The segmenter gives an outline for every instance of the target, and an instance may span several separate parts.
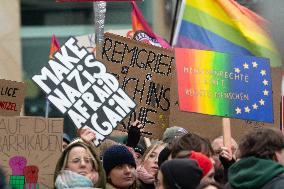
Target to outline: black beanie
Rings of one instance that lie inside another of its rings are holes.
[[[198,166],[197,162],[186,158],[187,159],[175,159],[164,162],[161,166],[161,171],[163,175],[163,179],[164,183],[168,184],[171,189],[194,189],[199,185],[200,181],[202,178],[202,171]]]
[[[103,166],[106,172],[106,175],[108,175],[111,170],[116,166],[124,164],[128,164],[131,165],[136,168],[136,165],[135,160],[132,154],[128,149],[126,146],[120,145],[113,145],[106,150],[103,156]]]

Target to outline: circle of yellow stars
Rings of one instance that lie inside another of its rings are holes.
[[[236,114],[249,113],[253,110],[257,110],[260,106],[264,106],[265,104],[265,103],[264,99],[261,99],[256,102],[255,102],[250,106],[245,106],[242,110],[240,107],[236,107],[235,110],[235,112]],[[250,68],[250,66],[255,69],[258,68],[258,63],[255,61],[254,61],[250,64],[249,64],[245,62],[242,66],[244,70]],[[262,92],[264,96],[269,96],[269,91],[266,89],[265,88]],[[268,81],[265,79],[263,79],[262,83],[265,87],[269,85],[269,81]],[[266,70],[261,69],[260,74],[262,77],[266,76]],[[241,69],[235,66],[234,71],[239,74],[241,71]]]

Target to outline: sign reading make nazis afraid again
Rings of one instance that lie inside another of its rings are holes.
[[[73,121],[77,128],[86,127],[93,129],[96,133],[95,145],[97,146],[104,140],[106,136],[110,134],[124,118],[134,110],[136,104],[134,102],[119,86],[117,79],[111,74],[106,72],[106,68],[104,64],[96,60],[93,54],[87,52],[86,48],[79,48],[76,39],[71,36],[67,41],[54,56],[56,59],[50,59],[47,65],[41,69],[41,73],[32,78],[47,95],[48,100],[60,110],[64,114],[68,114],[72,121]]]

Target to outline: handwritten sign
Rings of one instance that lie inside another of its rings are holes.
[[[67,113],[77,128],[88,127],[94,130],[96,134],[95,146],[97,146],[104,140],[106,136],[110,135],[114,128],[129,114],[133,111],[136,105],[133,100],[129,98],[127,94],[120,88],[117,79],[111,74],[106,72],[106,68],[104,64],[96,60],[93,54],[87,52],[87,51],[84,47],[80,48],[78,47],[76,38],[70,37],[65,44],[61,47],[60,51],[55,53],[55,59],[50,59],[47,66],[43,67],[40,75],[36,75],[32,78],[47,95],[48,100],[52,103],[63,113]]]
[[[4,169],[9,177],[8,177],[11,188],[28,188],[33,186],[35,188],[53,188],[53,179],[55,167],[57,161],[61,153],[62,147],[63,125],[63,118],[57,118],[47,119],[39,117],[6,117],[0,116],[0,164]]]
[[[179,105],[182,111],[194,112],[213,115],[272,123],[273,119],[272,88],[272,84],[270,74],[270,68],[268,59],[257,57],[249,56],[231,55],[218,52],[189,49],[176,48],[175,51],[177,70]]]
[[[22,105],[25,97],[26,85],[25,83],[21,82],[12,81],[8,80],[0,79],[0,115],[9,116],[15,116],[20,115]]]
[[[103,62],[111,72],[115,74],[123,88],[132,98],[139,105],[133,113],[129,116],[127,120],[122,123],[123,127],[126,128],[129,124],[137,119],[139,119],[144,126],[144,130],[150,133],[155,138],[160,138],[164,130],[169,126],[168,123],[170,104],[170,85],[172,68],[174,63],[174,56],[173,51],[157,47],[109,33],[105,33],[104,42],[100,48],[97,48],[97,58]]]

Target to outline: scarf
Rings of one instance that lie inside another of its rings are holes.
[[[81,187],[94,187],[94,185],[91,180],[87,177],[81,175],[72,171],[68,170],[64,170],[60,172],[60,173],[57,177],[55,183],[55,187],[58,189],[70,188]]]
[[[139,179],[146,184],[153,184],[155,180],[155,179],[152,175],[148,173],[146,169],[142,166],[139,166],[137,169],[137,174]]]

